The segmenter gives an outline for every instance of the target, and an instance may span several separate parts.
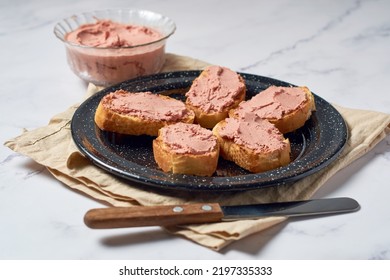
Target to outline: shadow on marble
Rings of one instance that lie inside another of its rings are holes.
[[[124,234],[112,235],[104,237],[100,240],[101,244],[107,247],[119,247],[126,246],[137,245],[145,243],[159,242],[165,240],[173,239],[178,237],[176,237],[160,229],[151,229],[147,230],[143,230],[139,232],[132,232]]]
[[[258,233],[255,233],[244,238],[244,239],[234,242],[221,250],[219,253],[223,254],[227,254],[231,251],[237,251],[255,256],[260,254],[258,253],[275,237],[286,227],[289,221],[285,221],[275,225],[269,228]]]
[[[377,157],[384,156],[386,160],[390,160],[390,137],[388,136],[374,147],[373,150],[353,162],[348,166],[339,171],[322,186],[312,198],[321,198],[327,196],[332,196],[332,194],[338,191],[342,186],[347,185],[348,181],[352,180],[354,174],[358,174],[362,169]]]
[[[26,157],[26,161],[21,164],[20,166],[23,170],[23,174],[22,178],[25,180],[26,180],[36,175],[44,176],[48,178],[51,177],[52,177],[45,167],[44,166],[39,164],[34,161],[27,158]]]

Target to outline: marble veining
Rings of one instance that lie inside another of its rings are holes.
[[[253,68],[261,64],[266,64],[271,62],[274,57],[278,57],[289,53],[297,48],[302,44],[310,43],[323,34],[323,33],[331,31],[332,29],[343,21],[361,7],[361,1],[355,1],[351,7],[347,7],[345,11],[344,11],[338,16],[332,19],[323,26],[318,30],[311,34],[306,37],[299,39],[288,46],[278,50],[272,52],[265,58],[259,61],[257,61],[250,65],[245,66],[239,69],[242,71],[249,71]],[[333,71],[327,70],[328,73]]]
[[[13,154],[11,154],[7,156],[3,159],[0,162],[0,166],[6,165],[7,164],[14,160],[14,159],[22,157],[22,155],[15,153]]]
[[[385,249],[383,250],[379,250],[379,251],[374,253],[374,255],[370,258],[368,259],[373,260],[386,260],[390,259],[390,249]]]
[[[86,11],[113,8],[130,7],[155,11],[171,17],[179,27],[167,44],[167,51],[226,66],[238,71],[275,78],[297,85],[306,85],[315,93],[330,103],[352,108],[374,110],[390,114],[390,99],[387,87],[390,74],[390,0],[347,0],[330,3],[326,0],[282,0],[274,1],[198,0],[189,11],[187,2],[171,0],[161,1],[91,0],[51,1],[3,0],[1,4],[0,31],[2,82],[0,89],[0,139],[1,143],[19,135],[26,129],[30,130],[46,125],[53,116],[82,101],[87,86],[73,74],[67,65],[64,47],[52,33],[56,22],[73,14]],[[371,151],[335,175],[317,192],[316,197],[330,197],[347,196],[355,198],[363,207],[356,213],[316,218],[291,220],[237,242],[218,253],[176,236],[169,235],[159,228],[146,229],[142,228],[93,231],[83,224],[83,214],[91,208],[104,207],[101,203],[71,189],[55,179],[45,168],[1,145],[0,155],[0,259],[198,259],[370,259],[375,260],[390,259],[390,206],[389,199],[390,135]]]

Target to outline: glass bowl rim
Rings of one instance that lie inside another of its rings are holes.
[[[73,47],[77,47],[87,49],[94,49],[107,50],[130,49],[151,45],[164,41],[170,37],[176,30],[176,25],[174,21],[170,18],[161,14],[149,10],[141,9],[108,9],[104,10],[97,10],[85,12],[78,13],[65,18],[64,18],[55,24],[53,31],[56,37],[64,43]],[[171,25],[171,30],[164,36],[156,40],[146,43],[132,46],[114,47],[98,47],[82,45],[75,43],[70,42],[65,39],[63,34],[61,37],[61,31],[58,30],[60,25],[67,20],[77,17],[88,15],[92,15],[97,13],[110,12],[118,12],[116,11],[127,12],[146,13],[161,17],[161,19],[167,20]]]

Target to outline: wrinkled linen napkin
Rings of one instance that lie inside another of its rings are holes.
[[[217,202],[223,205],[261,203],[309,199],[324,183],[338,171],[369,151],[390,132],[390,115],[377,112],[351,109],[335,106],[346,121],[349,131],[349,138],[345,147],[338,159],[324,169],[293,184],[235,193],[228,192],[210,193],[195,192],[165,191],[139,186],[114,176],[95,166],[78,151],[71,137],[70,123],[73,115],[78,106],[74,105],[64,112],[53,117],[47,126],[24,132],[19,136],[6,142],[5,145],[16,152],[26,155],[38,163],[43,165],[59,180],[71,188],[80,191],[93,198],[107,205],[114,206],[165,205],[199,202]],[[167,231],[184,237],[214,250],[219,250],[234,241],[268,228],[285,220],[285,217],[271,217],[254,220],[246,220],[195,225],[167,227]],[[167,54],[167,59],[162,72],[178,70],[200,70],[209,64],[192,58],[171,54]],[[101,89],[89,84],[86,97],[92,95]]]

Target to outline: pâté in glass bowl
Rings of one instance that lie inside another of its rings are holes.
[[[176,25],[171,19],[165,16],[151,11],[132,9],[119,9],[87,12],[71,16],[57,23],[54,28],[54,33],[65,45],[68,64],[73,72],[83,80],[99,86],[109,86],[133,78],[158,73],[161,69],[165,61],[165,48],[167,40],[176,31]]]

